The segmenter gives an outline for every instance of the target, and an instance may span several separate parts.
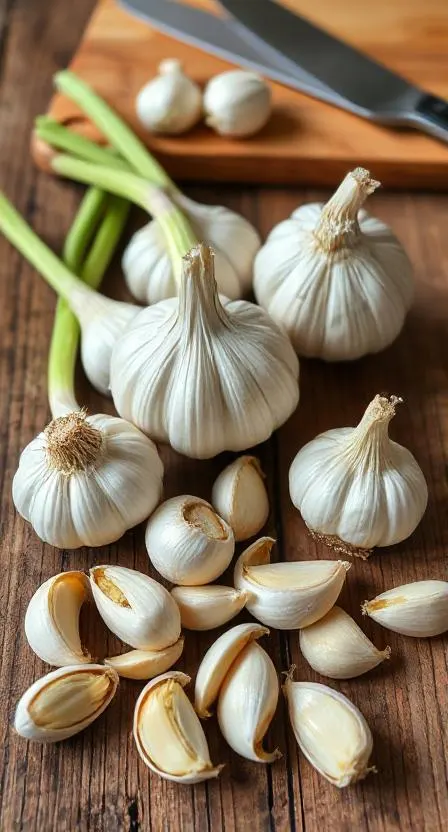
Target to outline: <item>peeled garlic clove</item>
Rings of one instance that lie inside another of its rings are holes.
[[[232,587],[213,585],[190,587],[179,586],[174,588],[171,593],[179,608],[182,626],[191,630],[210,630],[220,626],[232,619],[243,609],[248,598],[248,593],[236,590]]]
[[[241,456],[224,469],[215,481],[212,492],[212,504],[223,519],[227,521],[233,530],[236,542],[245,540],[256,535],[265,524],[269,514],[269,503],[262,470],[258,458],[251,456]]]
[[[173,671],[155,678],[145,686],[136,703],[134,715],[134,737],[140,756],[149,768],[161,777],[178,783],[193,784],[218,776],[222,766],[212,766],[207,741],[200,722],[189,700],[182,688],[189,683],[191,677],[179,672]]]
[[[375,599],[365,602],[362,608],[363,612],[388,629],[404,635],[416,637],[429,637],[439,635],[448,630],[448,582],[434,580],[414,582],[391,589],[379,595]]]
[[[242,70],[232,70],[220,74],[211,79],[206,86],[204,94],[204,109],[206,116],[206,123],[221,135],[237,137],[249,136],[259,131],[268,121],[271,111],[271,96],[269,87],[261,77],[255,73]]]
[[[14,724],[17,733],[27,739],[40,742],[57,742],[68,738],[88,727],[107,707],[115,694],[119,680],[114,669],[95,664],[63,667],[51,672],[34,682],[21,698],[17,706]]]
[[[351,701],[339,692],[321,684],[308,682],[293,682],[289,675],[283,687],[287,701],[290,720],[298,745],[310,763],[330,782],[340,788],[350,785],[364,778],[374,768],[367,765],[373,748],[372,736],[368,725],[362,714]]]
[[[219,694],[217,710],[218,721],[223,736],[234,751],[247,759],[257,762],[271,763],[282,755],[278,749],[268,753],[263,747],[263,740],[274,715],[278,703],[279,686],[275,668],[269,656],[256,642],[252,642],[243,649],[234,662],[227,673]]]
[[[174,59],[166,59],[160,63],[158,70],[159,74],[142,88],[138,94],[136,101],[136,111],[139,119],[144,126],[152,132],[176,135],[186,132],[197,123],[201,116],[202,110],[202,94],[199,86],[183,72],[181,61]]]
[[[150,518],[147,525],[145,539],[148,554],[152,564],[164,578],[176,584],[197,586],[209,583],[221,575],[231,562],[234,551],[234,537],[230,526],[216,514],[211,505],[204,500],[190,495],[184,495],[167,500],[161,505]]]
[[[195,685],[195,708],[201,719],[211,716],[210,709],[217,698],[221,687],[231,666],[243,649],[251,642],[270,633],[267,628],[255,623],[248,623],[235,626],[223,634],[213,643],[204,656],[198,670]]]
[[[155,651],[132,650],[126,653],[104,659],[104,664],[113,668],[117,672],[119,676],[136,680],[145,680],[153,678],[165,672],[175,664],[182,654],[184,645],[184,638],[181,636],[174,644],[164,649]]]
[[[354,678],[374,668],[384,660],[390,657],[390,647],[386,647],[383,651],[378,650],[367,637],[352,618],[341,608],[334,606],[325,616],[313,624],[301,630],[299,636],[300,648],[304,657],[316,672],[333,679],[347,679]]]
[[[296,629],[309,626],[326,614],[335,603],[340,593],[350,564],[343,561],[325,561],[321,560],[309,561],[270,563],[270,554],[275,541],[271,538],[265,537],[258,540],[245,550],[236,562],[234,574],[234,583],[237,588],[246,591],[251,595],[245,606],[253,616],[266,625],[279,629]]]
[[[72,571],[56,575],[44,582],[36,591],[30,601],[26,612],[24,624],[26,637],[31,648],[43,661],[58,667],[77,664],[88,663],[92,661],[90,654],[82,648],[79,631],[79,617],[82,604],[90,595],[89,581],[84,573],[79,571]]]
[[[95,603],[102,618],[111,631],[126,643],[139,650],[162,650],[175,643],[179,639],[181,627],[178,607],[168,591],[160,584],[146,575],[134,570],[117,566],[101,565],[90,569],[90,583]]]

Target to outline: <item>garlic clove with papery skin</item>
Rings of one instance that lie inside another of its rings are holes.
[[[213,77],[208,83],[204,92],[204,108],[207,125],[211,127],[221,135],[233,137],[241,137],[250,136],[258,132],[267,122],[271,113],[271,95],[270,88],[260,76],[253,72],[242,70],[231,70]]]
[[[244,607],[248,598],[248,593],[230,587],[218,585],[207,585],[205,586],[177,586],[172,589],[171,593],[179,608],[182,626],[190,630],[205,631],[221,626],[236,616]]]
[[[157,76],[149,81],[139,92],[136,99],[136,112],[141,123],[151,132],[173,135],[177,135],[188,131],[200,120],[202,112],[202,94],[198,85],[184,73],[182,63],[176,59],[165,59],[160,63]]]
[[[375,621],[388,629],[401,634],[414,637],[428,637],[440,635],[448,630],[448,582],[437,580],[425,580],[411,583],[393,588],[382,593],[372,600],[364,603],[362,608],[363,614],[367,614]]]
[[[164,673],[176,663],[182,654],[184,645],[184,638],[181,636],[175,643],[163,649],[159,650],[146,651],[140,650],[131,650],[126,653],[104,659],[104,664],[111,667],[122,677],[137,680],[147,680]]]
[[[251,456],[242,456],[235,460],[223,470],[214,483],[212,491],[212,504],[218,512],[229,524],[233,530],[236,542],[245,540],[256,535],[266,523],[269,513],[269,502],[264,480],[264,476],[258,458]]]

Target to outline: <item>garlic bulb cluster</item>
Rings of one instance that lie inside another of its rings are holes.
[[[174,449],[190,457],[209,458],[225,450],[243,450],[265,440],[293,413],[299,398],[297,359],[288,339],[258,306],[242,301],[221,303],[217,293],[212,252],[207,246],[200,245],[183,258],[183,271],[179,300],[168,300],[142,311],[114,346],[111,365],[111,387],[115,405],[120,415],[159,441],[170,443]]]
[[[246,540],[256,535],[266,523],[269,513],[269,502],[264,480],[264,476],[258,458],[251,456],[242,456],[234,461],[223,470],[214,483],[212,491],[212,504],[223,519],[227,521],[233,530],[236,541]]]
[[[42,660],[57,667],[87,663],[92,661],[90,654],[82,647],[79,632],[79,617],[82,605],[90,596],[89,582],[85,574],[79,571],[72,571],[58,574],[45,581],[36,591],[30,601],[26,611],[24,625],[26,637],[31,648]]]
[[[180,611],[182,628],[199,631],[210,630],[223,625],[236,616],[244,607],[248,598],[248,594],[230,587],[219,585],[208,585],[206,586],[180,586],[174,587],[171,593]]]
[[[212,78],[205,87],[203,105],[206,118],[206,124],[222,135],[238,138],[252,135],[259,131],[267,122],[271,113],[271,94],[269,86],[260,76],[253,72],[241,70],[232,70],[220,74]]]
[[[291,500],[302,516],[309,529],[338,551],[366,557],[374,546],[382,547],[396,544],[410,536],[420,521],[427,506],[428,492],[424,476],[412,453],[388,437],[388,426],[395,413],[397,403],[401,400],[393,396],[389,398],[377,395],[368,406],[357,428],[343,428],[326,431],[307,444],[299,451],[290,468],[289,479]]]
[[[181,635],[177,641],[165,648],[157,650],[131,650],[126,653],[110,657],[104,659],[104,664],[114,669],[120,677],[136,680],[147,680],[164,673],[176,663],[182,654],[184,646],[184,639]]]
[[[362,607],[363,613],[369,615],[375,621],[388,629],[406,636],[421,637],[437,636],[448,630],[448,582],[437,580],[424,580],[396,587],[384,592],[371,601],[366,601]]]
[[[299,354],[331,361],[356,359],[366,354],[378,352],[391,344],[400,332],[413,298],[413,282],[412,269],[406,253],[388,226],[360,209],[367,196],[380,184],[371,179],[368,171],[358,167],[346,176],[336,192],[326,205],[316,204],[305,205],[293,212],[292,217],[276,226],[257,255],[254,268],[254,289],[257,300],[280,326],[285,328]]]
[[[157,76],[148,82],[139,92],[136,99],[136,111],[141,124],[152,132],[177,135],[188,131],[200,120],[202,112],[202,94],[198,85],[184,73],[182,63],[175,59],[166,59],[160,63]]]

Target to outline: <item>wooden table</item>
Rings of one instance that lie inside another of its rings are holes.
[[[398,637],[363,619],[363,628],[379,647],[391,644],[392,660],[362,679],[336,685],[360,706],[374,732],[376,774],[358,786],[339,792],[315,773],[297,750],[281,701],[269,738],[283,750],[283,758],[271,767],[257,766],[235,756],[225,745],[213,720],[206,726],[213,760],[227,763],[220,781],[183,789],[152,776],[138,759],[130,731],[133,706],[141,685],[124,681],[119,696],[98,723],[76,738],[55,746],[28,745],[10,730],[15,704],[26,687],[47,670],[26,645],[23,628],[24,609],[39,583],[58,571],[106,561],[148,570],[142,528],[126,535],[119,543],[101,551],[60,552],[42,544],[14,510],[11,498],[11,481],[21,448],[44,427],[49,415],[46,397],[46,359],[54,306],[53,294],[4,240],[0,241],[1,358],[0,381],[1,481],[1,616],[0,763],[2,798],[0,828],[5,831],[162,830],[191,832],[316,830],[437,832],[448,818],[446,782],[447,677],[446,644],[442,638],[419,641]],[[403,395],[405,403],[391,428],[394,436],[415,453],[429,481],[430,503],[422,523],[410,540],[365,562],[354,562],[341,602],[360,621],[360,602],[393,585],[431,576],[445,579],[448,550],[447,492],[448,434],[448,197],[381,194],[374,197],[374,211],[393,226],[404,241],[417,270],[418,298],[402,336],[387,353],[345,367],[302,362],[302,400],[296,415],[260,452],[271,494],[272,516],[268,531],[278,538],[280,559],[326,556],[308,536],[288,497],[287,470],[296,449],[320,430],[355,423],[372,394],[385,390]],[[67,63],[90,11],[91,1],[0,0],[0,179],[2,188],[50,245],[58,251],[79,201],[80,189],[38,173],[28,158],[28,142],[34,115],[44,110],[51,90],[51,73]],[[317,196],[309,192],[220,188],[189,189],[195,197],[226,203],[251,219],[264,235],[300,201]],[[212,480],[226,459],[197,464],[164,449],[167,495],[184,492],[209,497]],[[300,678],[318,679],[299,656],[297,634],[272,633],[266,645],[280,672],[296,661]],[[203,653],[217,634],[187,635],[185,655],[180,666],[193,674]],[[120,647],[89,610],[86,624],[99,656]],[[94,412],[112,408],[80,382],[80,399]],[[125,297],[118,266],[107,280],[106,292]]]

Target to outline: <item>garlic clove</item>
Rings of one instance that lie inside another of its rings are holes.
[[[325,560],[270,563],[271,550],[275,542],[272,538],[264,537],[256,541],[243,552],[236,563],[234,573],[234,583],[237,588],[249,592],[250,597],[245,606],[253,616],[266,625],[279,629],[297,629],[309,626],[326,614],[336,602],[345,580],[350,564],[343,561],[329,561]]]
[[[134,715],[134,737],[140,757],[150,769],[163,778],[185,784],[193,784],[218,776],[222,766],[212,766],[207,741],[200,722],[192,706],[183,689],[190,681],[190,677],[180,672],[172,671],[155,678],[145,686],[136,703]]]
[[[303,656],[314,670],[324,676],[334,679],[347,679],[354,678],[363,674],[374,668],[384,660],[390,658],[390,646],[380,651],[375,647],[352,618],[338,606],[334,606],[325,616],[313,624],[300,631],[299,638],[300,648]]]
[[[149,130],[153,132],[171,135],[176,135],[189,131],[199,120],[202,113],[202,94],[198,85],[184,73],[181,62],[176,59],[166,59],[160,63],[158,70],[159,74],[141,89],[136,99],[136,112],[141,123]]]
[[[275,668],[269,656],[256,642],[252,642],[243,649],[228,670],[219,693],[217,711],[219,725],[224,738],[234,751],[249,760],[264,763],[270,763],[281,757],[281,752],[277,749],[268,753],[263,747],[263,740],[274,715],[278,703],[279,686]]]
[[[212,491],[212,503],[219,514],[232,527],[236,541],[241,541],[255,536],[266,523],[269,513],[269,503],[262,470],[258,458],[251,456],[242,456],[234,461],[223,470],[214,483]]]
[[[126,653],[104,659],[104,664],[111,667],[122,677],[137,680],[146,680],[151,679],[169,670],[178,660],[183,652],[184,642],[182,635],[175,643],[164,649],[154,651],[132,650]]]
[[[119,680],[114,669],[95,664],[63,667],[51,672],[34,682],[21,698],[16,709],[14,726],[17,733],[27,739],[40,742],[57,742],[68,738],[81,731],[92,723],[108,706],[116,692]]]
[[[362,607],[363,613],[369,615],[375,621],[388,629],[403,635],[418,637],[428,637],[440,635],[448,630],[448,582],[436,580],[425,580],[411,583],[393,588],[384,592],[371,601],[366,601]]]
[[[372,736],[368,725],[362,714],[350,700],[337,691],[322,684],[307,682],[292,682],[290,670],[283,688],[287,700],[289,716],[297,743],[311,765],[331,783],[342,788],[363,779],[374,767],[367,766],[373,747]]]
[[[126,643],[139,650],[162,650],[178,641],[181,627],[178,607],[168,591],[160,584],[148,576],[134,570],[118,566],[100,565],[90,569],[90,582],[93,596],[100,615],[111,631]]]
[[[236,590],[232,587],[213,585],[196,587],[177,586],[172,589],[171,593],[179,608],[181,617],[181,625],[187,629],[200,631],[213,629],[221,626],[236,616],[244,607],[248,598],[248,593]]]
[[[271,111],[271,96],[270,89],[264,80],[255,73],[242,70],[232,70],[220,74],[212,78],[207,84],[204,94],[204,109],[206,117],[206,123],[220,134],[225,136],[242,137],[252,135],[259,131],[268,121]]]
[[[79,571],[72,571],[55,575],[43,583],[34,594],[29,603],[25,616],[24,624],[26,637],[31,648],[43,661],[58,667],[77,664],[90,663],[92,659],[89,653],[82,647],[79,632],[79,616],[82,605],[90,596],[89,582],[85,574]]]
[[[195,710],[201,718],[206,718],[211,716],[210,708],[216,700],[222,685],[230,668],[237,657],[248,644],[264,635],[268,635],[270,630],[256,623],[248,623],[235,626],[221,635],[211,646],[204,656],[198,669],[195,685]]]

